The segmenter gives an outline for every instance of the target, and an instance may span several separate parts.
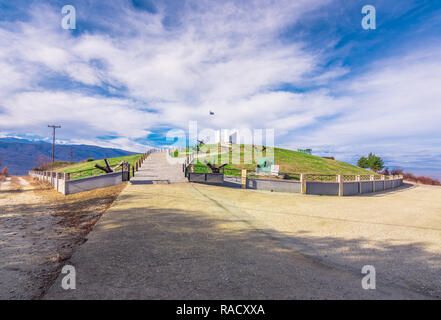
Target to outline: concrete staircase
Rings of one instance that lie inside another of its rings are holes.
[[[174,164],[170,163],[167,159],[167,152],[156,152],[150,154],[144,162],[139,170],[135,172],[135,176],[130,180],[132,184],[153,184],[160,183],[167,184],[181,182],[188,182],[187,177],[186,179],[182,170],[182,164]]]

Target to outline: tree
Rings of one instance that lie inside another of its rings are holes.
[[[376,172],[377,172],[383,169],[384,167],[384,161],[379,157],[374,154],[370,153],[368,157],[368,164],[370,169]]]
[[[362,168],[368,168],[376,172],[381,171],[384,167],[384,161],[379,157],[372,153],[369,153],[368,157],[361,157],[358,161],[358,166]]]
[[[403,169],[399,168],[396,168],[392,170],[391,173],[393,175],[403,175]]]
[[[361,157],[358,161],[357,165],[362,168],[367,168],[369,167],[368,163],[368,159],[365,157]]]

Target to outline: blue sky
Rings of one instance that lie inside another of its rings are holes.
[[[310,147],[317,155],[331,155],[341,160],[353,162],[360,156],[372,152],[384,157],[389,167],[403,167],[418,173],[441,178],[441,107],[441,1],[339,1],[335,0],[227,1],[8,1],[0,0],[0,136],[15,136],[45,139],[50,133],[46,125],[54,122],[63,126],[58,132],[59,140],[68,143],[83,143],[143,151],[146,146],[163,145],[168,130],[177,128],[186,129],[190,120],[197,120],[199,128],[275,128],[275,145],[294,149]],[[76,30],[66,30],[61,27],[61,8],[68,3],[76,8]],[[375,6],[377,18],[375,30],[363,30],[361,8],[367,4]],[[209,117],[209,110],[215,111],[215,117]]]

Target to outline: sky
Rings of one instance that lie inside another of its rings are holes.
[[[61,143],[82,143],[144,152],[146,147],[166,145],[165,134],[172,129],[187,129],[190,121],[197,121],[198,128],[227,129],[233,128],[274,129],[276,146],[293,149],[312,148],[314,154],[354,163],[361,156],[372,152],[384,158],[388,168],[398,167],[441,179],[441,1],[390,0],[350,1],[331,0],[225,1],[182,1],[127,0],[111,1],[74,0],[64,1],[0,0],[0,137],[11,136],[33,139],[51,139],[48,124],[60,124],[56,139]],[[76,29],[65,29],[61,26],[63,5],[74,5],[76,13]],[[361,23],[365,4],[376,8],[376,29],[365,30]]]

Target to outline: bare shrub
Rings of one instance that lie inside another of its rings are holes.
[[[401,170],[402,173],[398,173],[403,175],[404,180],[411,181],[417,183],[428,185],[432,185],[439,186],[441,185],[441,182],[435,179],[429,178],[431,177],[419,176],[415,176],[414,174],[410,173],[404,172]]]

